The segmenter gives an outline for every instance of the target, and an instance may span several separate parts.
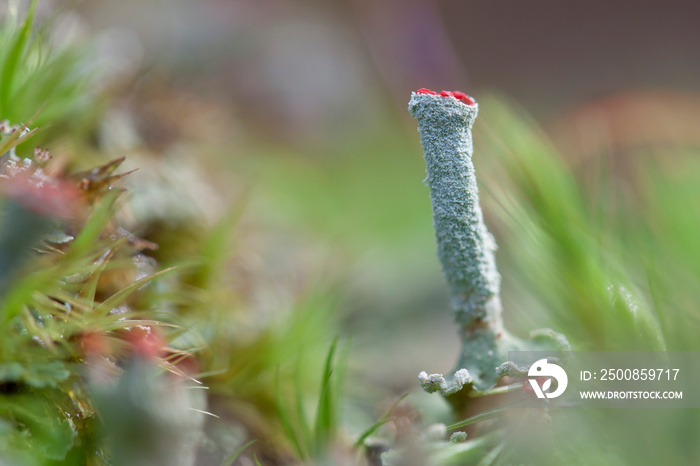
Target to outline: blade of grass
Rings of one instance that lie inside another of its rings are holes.
[[[522,389],[522,383],[513,383],[515,384],[506,385],[497,387],[490,389],[480,391],[476,390],[469,392],[469,397],[473,398],[487,396],[496,395],[500,395],[508,393],[509,391]]]
[[[21,57],[25,52],[27,43],[30,37],[37,3],[37,0],[32,0],[30,4],[26,15],[17,33],[15,40],[8,53],[2,68],[2,79],[0,82],[0,101],[3,111],[7,111],[17,67]]]
[[[19,314],[24,306],[32,299],[33,293],[37,290],[41,290],[51,286],[50,284],[54,282],[60,278],[62,274],[56,267],[51,267],[37,272],[16,281],[8,292],[3,298],[2,306],[0,308],[0,326],[4,326],[15,316]]]
[[[107,194],[92,212],[88,220],[79,235],[72,242],[66,254],[71,257],[84,257],[89,252],[111,218],[113,218],[116,200],[120,192],[114,191]]]
[[[389,417],[391,413],[405,398],[409,396],[409,393],[405,393],[394,402],[384,413],[380,419],[383,419]]]
[[[300,442],[303,443],[308,451],[313,451],[311,430],[306,418],[303,401],[303,391],[301,383],[301,356],[299,356],[295,370],[294,377],[296,414],[299,426],[300,436],[301,437]]]
[[[242,454],[242,452],[257,441],[256,439],[252,439],[235,450],[232,454],[227,457],[222,461],[220,466],[231,466],[236,459]]]
[[[377,430],[382,426],[395,418],[390,417],[391,412],[410,394],[406,393],[396,400],[385,412],[379,419],[379,421],[364,431],[359,437],[353,446],[358,447],[364,445],[364,441]]]
[[[290,418],[283,402],[281,393],[279,373],[279,367],[277,367],[275,379],[275,388],[276,402],[281,423],[286,435],[291,442],[296,451],[296,452],[300,459],[306,458],[305,453],[297,437]]]
[[[326,447],[334,435],[335,427],[335,411],[333,403],[333,399],[331,378],[333,373],[333,361],[338,341],[338,337],[336,337],[331,345],[326,358],[318,404],[315,430],[316,452],[319,456]]]
[[[96,266],[90,277],[80,291],[79,296],[89,303],[94,303],[96,293],[98,286],[100,277],[104,271],[114,253],[115,248],[112,248],[105,256],[101,258],[99,263]]]
[[[179,328],[179,325],[156,320],[151,320],[139,318],[133,319],[124,319],[125,314],[118,314],[118,317],[108,316],[114,318],[113,322],[101,323],[99,327],[106,331],[121,329],[136,325],[141,325],[158,327]]]
[[[175,269],[175,267],[171,267],[155,273],[142,278],[115,293],[102,303],[94,310],[97,315],[106,315],[113,309],[123,302],[127,297],[140,288],[155,279]]]
[[[486,411],[485,411],[469,418],[447,426],[445,430],[453,430],[461,428],[486,420],[494,418],[499,416],[505,412],[510,408],[506,407],[501,407]]]
[[[490,451],[490,452],[477,463],[477,466],[491,466],[498,457],[505,446],[505,443],[501,443]]]
[[[364,441],[381,427],[394,419],[393,417],[389,417],[379,421],[367,429],[360,435],[358,439],[355,443],[354,446],[357,448],[364,445]]]
[[[481,435],[474,439],[445,448],[439,449],[433,457],[433,464],[446,465],[472,465],[477,463],[487,457],[493,445],[503,438],[503,433],[500,429],[486,434]]]
[[[0,144],[0,155],[4,154],[13,148],[24,142],[35,134],[38,130],[38,128],[31,129],[26,133],[22,136],[22,129],[20,128],[15,131],[2,140]]]

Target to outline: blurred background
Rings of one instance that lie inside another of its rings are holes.
[[[663,339],[667,349],[696,350],[698,251],[697,147],[700,143],[700,3],[688,0],[603,2],[370,0],[264,0],[105,0],[76,2],[41,1],[38,16],[55,17],[55,41],[83,43],[97,59],[98,87],[112,98],[91,137],[94,144],[115,157],[127,155],[127,166],[141,169],[130,177],[133,224],[146,217],[192,229],[169,214],[169,204],[196,213],[197,221],[213,223],[234,205],[241,205],[241,219],[230,247],[237,251],[229,285],[243,296],[246,326],[263,327],[292,309],[301,298],[323,294],[329,316],[319,339],[325,349],[336,333],[352,339],[349,365],[355,379],[368,381],[363,387],[351,384],[350,391],[371,391],[376,400],[416,388],[418,372],[451,372],[460,349],[435,248],[423,158],[415,123],[406,110],[411,91],[420,88],[462,90],[480,102],[476,132],[475,161],[486,219],[501,248],[497,258],[502,275],[507,326],[520,336],[542,326],[565,332],[580,349],[651,349]],[[610,269],[625,287],[612,285],[613,302],[626,302],[626,289],[648,306],[663,335],[647,345],[634,337],[649,336],[621,317],[604,313]],[[562,250],[541,241],[538,231],[572,240]],[[615,250],[613,263],[595,269],[586,259]],[[166,196],[147,192],[154,179],[168,184]],[[440,405],[440,399],[416,395],[417,403]],[[537,218],[537,232],[524,218]],[[149,239],[166,244],[155,232]]]
[[[421,184],[424,168],[415,125],[405,111],[410,92],[421,87],[464,90],[479,101],[497,92],[535,118],[566,160],[592,186],[604,165],[621,189],[631,190],[639,149],[698,145],[699,141],[700,101],[697,76],[700,72],[700,5],[694,1],[553,3],[541,1],[461,2],[437,1],[248,1],[125,0],[75,3],[78,12],[66,16],[66,31],[97,35],[107,83],[118,90],[120,105],[108,115],[109,125],[123,125],[133,135],[113,150],[124,152],[129,144],[154,146],[166,157],[185,157],[195,164],[220,167],[217,201],[225,204],[232,191],[247,191],[246,218],[250,219],[250,246],[260,264],[278,282],[280,297],[319,283],[335,287],[343,296],[337,312],[344,329],[355,337],[355,354],[378,384],[411,386],[419,370],[448,371],[458,347],[434,246],[427,189]],[[173,147],[182,132],[200,142],[186,149]],[[378,380],[389,364],[396,369],[390,380]],[[487,105],[480,109],[484,126],[493,117]],[[480,180],[483,185],[499,182],[498,176]],[[476,166],[485,163],[477,145]],[[504,293],[509,291],[508,273],[505,269]],[[518,315],[509,324],[519,326]]]

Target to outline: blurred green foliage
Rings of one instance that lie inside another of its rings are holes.
[[[696,233],[700,228],[697,210],[699,169],[694,150],[668,146],[662,153],[641,146],[624,175],[607,169],[605,162],[587,161],[588,170],[580,170],[556,150],[536,124],[512,103],[496,95],[480,99],[481,115],[476,124],[475,163],[484,200],[487,222],[493,225],[500,248],[497,259],[504,281],[506,324],[522,334],[537,327],[549,327],[568,336],[577,350],[698,350],[697,285],[700,259]],[[276,221],[316,238],[331,234],[336,245],[365,254],[378,245],[381,252],[372,255],[373,260],[392,262],[380,271],[394,276],[374,275],[375,283],[362,282],[362,292],[374,296],[442,292],[432,238],[427,190],[421,183],[423,167],[417,142],[410,143],[403,128],[388,123],[381,132],[381,143],[368,139],[330,149],[327,157],[310,157],[287,150],[246,164],[255,177],[262,197],[281,209]],[[667,430],[686,434],[659,442],[654,459],[671,458],[683,465],[698,454],[680,439],[700,430],[694,417],[670,410],[659,416],[647,413],[572,412],[553,415],[556,422],[544,429],[550,443],[560,442],[560,448],[541,460],[553,464],[576,457],[598,459],[604,464],[626,463],[654,464],[635,451],[634,436],[664,438]],[[396,310],[363,316],[376,324],[389,321],[401,329],[396,338],[414,338],[410,326],[429,326],[437,317],[428,314],[422,319],[401,306]],[[516,450],[505,445],[492,464],[518,460]],[[364,355],[387,345],[384,339],[360,354]],[[606,438],[607,425],[621,435]],[[587,432],[576,440],[566,437],[576,431]],[[414,351],[423,351],[428,342],[422,341]],[[601,448],[590,453],[591,443]]]
[[[253,180],[246,211],[261,227],[280,234],[261,239],[273,243],[285,234],[295,239],[278,248],[301,247],[303,254],[317,254],[316,262],[293,264],[293,274],[323,277],[296,288],[292,299],[265,314],[250,296],[276,296],[278,284],[262,273],[244,277],[232,271],[242,255],[255,248],[237,236],[242,206],[238,205],[212,226],[196,215],[180,226],[138,225],[150,239],[164,240],[156,254],[162,271],[128,275],[127,283],[115,277],[134,266],[126,239],[103,234],[116,211],[111,195],[99,205],[68,246],[40,243],[40,252],[4,281],[0,319],[0,458],[13,464],[79,464],[148,458],[154,451],[125,450],[111,456],[105,438],[123,448],[135,424],[158,430],[158,400],[165,400],[163,371],[208,386],[206,409],[220,416],[202,427],[208,439],[235,425],[236,434],[210,448],[215,462],[245,456],[263,464],[322,461],[345,449],[369,450],[375,440],[383,448],[398,445],[401,421],[411,425],[414,445],[435,464],[512,464],[521,461],[519,446],[498,429],[457,444],[429,440],[415,432],[426,428],[413,418],[388,413],[378,419],[372,408],[386,393],[412,387],[424,360],[449,368],[456,355],[449,352],[449,313],[433,239],[429,202],[417,134],[399,121],[382,121],[374,131],[315,150],[276,146],[249,134],[248,157],[227,159],[228,168]],[[545,326],[564,333],[578,350],[698,350],[700,255],[700,166],[695,149],[668,147],[664,151],[639,148],[625,176],[604,167],[590,175],[557,151],[532,121],[504,99],[492,96],[480,99],[481,115],[476,124],[475,160],[486,216],[498,239],[507,325],[522,333]],[[22,19],[9,13],[0,34],[0,118],[52,127],[60,137],[75,138],[75,121],[96,117],[84,109],[95,107],[100,97],[85,92],[86,74],[80,51],[72,46],[55,50],[33,23],[35,1]],[[570,411],[551,413],[551,422],[536,425],[543,435],[535,440],[553,447],[537,464],[659,464],[693,464],[700,455],[696,442],[700,421],[691,411]],[[106,337],[113,346],[113,359],[126,370],[123,384],[105,388],[99,397],[87,386],[82,338],[90,332]],[[154,365],[135,368],[127,359],[131,349],[122,334],[129,327],[145,324],[163,329],[171,354]],[[452,427],[499,421],[505,411],[486,411],[466,419],[440,418]],[[342,332],[353,333],[355,345],[347,363],[331,341]],[[4,216],[0,228],[9,232],[14,218]],[[100,408],[111,423],[97,428]],[[133,307],[126,313],[109,312],[127,302]],[[3,154],[14,144],[12,136],[3,140]],[[192,375],[179,370],[180,363],[191,363]],[[346,366],[350,383],[341,387]],[[226,142],[208,141],[208,149]],[[158,432],[146,432],[155,444]],[[639,441],[654,448],[638,450]]]
[[[554,329],[563,332],[578,350],[664,350],[666,346],[659,320],[661,309],[655,309],[648,304],[650,296],[641,291],[647,287],[638,271],[638,264],[625,260],[630,257],[624,249],[633,240],[629,232],[621,237],[619,229],[629,225],[609,220],[607,199],[592,200],[583,187],[583,180],[578,180],[543,135],[508,106],[496,100],[488,100],[483,104],[487,108],[488,122],[482,126],[484,160],[497,164],[498,184],[488,189],[497,205],[496,213],[508,230],[502,244],[508,245],[501,255],[513,263],[520,287],[531,292],[526,300],[515,299],[510,303],[537,301],[547,315],[541,325],[551,324]],[[511,311],[515,316],[532,312],[526,307],[519,306]],[[595,188],[610,191],[614,186],[602,184]],[[626,206],[623,211],[631,214],[635,206]]]
[[[47,133],[57,136],[68,128],[75,131],[83,125],[91,124],[90,119],[95,117],[97,95],[91,92],[88,85],[91,81],[93,72],[86,59],[86,47],[74,44],[57,44],[49,38],[51,22],[39,29],[35,24],[36,0],[31,0],[23,16],[18,4],[8,8],[0,31],[0,117],[16,124],[23,123],[38,127],[52,126]],[[35,144],[47,139],[44,135],[34,140]]]

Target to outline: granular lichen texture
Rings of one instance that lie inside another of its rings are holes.
[[[495,382],[495,367],[499,365],[498,340],[503,337],[500,296],[500,277],[495,264],[496,243],[486,227],[480,205],[475,169],[472,161],[473,149],[471,130],[478,112],[478,104],[465,93],[445,91],[435,93],[426,89],[412,93],[408,111],[418,120],[421,144],[424,150],[427,176],[425,183],[429,187],[439,256],[449,286],[452,309],[456,320],[461,329],[463,348],[458,369],[467,368],[472,383],[478,388],[486,388]]]
[[[455,374],[450,382],[440,374],[420,373],[419,380],[427,392],[439,391],[450,397],[467,385],[470,389],[482,390],[493,386],[502,373],[508,350],[566,348],[568,343],[564,337],[546,329],[533,333],[531,341],[523,341],[508,334],[503,327],[500,294],[501,278],[495,263],[496,243],[486,227],[479,201],[477,181],[473,161],[472,127],[478,112],[478,104],[470,97],[460,91],[444,91],[437,93],[424,88],[413,93],[409,105],[409,112],[416,118],[425,159],[427,176],[425,182],[429,188],[439,257],[449,286],[452,309],[460,331],[462,347]]]
[[[439,257],[449,284],[453,310],[458,323],[467,328],[489,325],[500,325],[500,276],[496,268],[495,255],[496,243],[484,224],[472,156],[472,142],[471,129],[478,112],[478,105],[464,93],[443,91],[439,95],[423,89],[414,93],[409,104],[409,111],[419,122],[419,130],[427,167],[426,183],[430,191]]]

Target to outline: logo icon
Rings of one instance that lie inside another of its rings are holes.
[[[528,376],[535,377],[528,380],[536,396],[541,399],[548,398],[550,399],[558,397],[563,394],[568,384],[568,377],[563,368],[556,364],[547,362],[547,359],[540,359],[531,366],[528,372]],[[548,391],[551,386],[552,378],[557,381],[557,386],[556,390],[550,393]],[[540,388],[537,378],[552,377],[545,380]]]

